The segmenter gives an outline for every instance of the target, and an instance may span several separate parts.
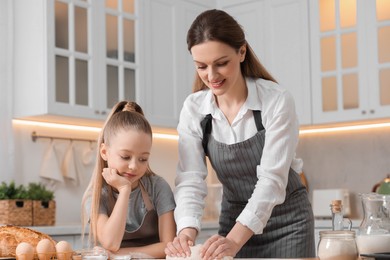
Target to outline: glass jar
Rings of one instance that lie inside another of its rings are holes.
[[[84,260],[107,260],[108,258],[108,253],[105,249],[95,246],[97,247],[95,247],[91,249],[83,249],[81,253],[81,259]]]
[[[355,231],[344,230],[342,231],[320,231],[320,240],[318,246],[318,257],[322,260],[354,260],[358,259],[358,251],[355,239]]]
[[[368,254],[390,252],[390,195],[386,195],[375,193],[368,193],[366,194],[359,194],[361,198],[362,202],[364,216],[359,228],[359,231],[356,240],[358,248],[360,254]]]

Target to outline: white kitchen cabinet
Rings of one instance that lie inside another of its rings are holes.
[[[388,118],[390,114],[390,48],[390,2],[378,0],[374,1],[356,0],[343,1],[339,0],[318,0],[310,2],[310,19],[312,70],[313,110],[313,124]]]
[[[311,103],[309,42],[308,11],[308,0],[278,0],[246,1],[236,0],[222,1],[218,2],[220,7],[236,18],[243,27],[246,34],[247,40],[259,58],[261,62],[280,84],[286,87],[292,94],[295,100],[298,117],[301,125],[306,125],[311,124]]]
[[[136,76],[139,72],[136,57],[135,43],[137,18],[136,3],[132,0],[104,1],[59,0],[42,0],[32,1],[14,0],[13,4],[14,12],[14,51],[15,55],[14,78],[14,118],[42,119],[53,121],[74,121],[78,118],[96,120],[101,123],[106,117],[111,108],[120,99],[135,99]]]
[[[143,71],[141,79],[142,95],[140,99],[147,117],[154,126],[171,127],[176,128],[179,119],[179,115],[183,102],[187,95],[191,93],[195,69],[190,55],[187,49],[186,38],[187,32],[192,22],[199,13],[211,7],[212,2],[201,1],[165,0],[145,0],[140,2],[140,7],[143,14],[141,18],[144,25],[141,41],[144,43],[142,47],[142,55],[145,59],[141,65]]]

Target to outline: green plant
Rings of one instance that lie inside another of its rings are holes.
[[[49,190],[43,185],[39,183],[29,183],[27,190],[29,199],[34,200],[36,200],[49,201],[54,199],[54,192]]]
[[[16,186],[13,180],[8,185],[7,183],[3,181],[0,186],[0,200],[15,199],[28,199],[29,195],[28,196],[28,192],[26,189],[23,185]]]

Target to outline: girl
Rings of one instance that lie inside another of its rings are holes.
[[[209,10],[200,14],[194,21],[187,34],[187,45],[195,64],[197,75],[193,88],[193,93],[185,100],[181,113],[178,127],[179,139],[179,162],[177,170],[175,197],[176,203],[175,216],[178,232],[177,236],[166,248],[167,255],[190,254],[189,245],[193,245],[199,229],[207,188],[205,181],[207,173],[205,159],[207,155],[223,187],[223,195],[219,226],[219,234],[211,237],[203,245],[200,255],[206,259],[221,258],[225,256],[235,256],[243,258],[299,258],[315,256],[314,233],[314,220],[306,189],[300,181],[299,173],[302,169],[302,161],[295,157],[299,126],[295,111],[295,106],[291,94],[277,83],[261,64],[245,39],[244,31],[233,17],[221,10]]]
[[[167,243],[173,240],[176,230],[173,214],[175,205],[171,188],[165,180],[151,171],[148,163],[152,144],[152,130],[150,125],[143,115],[142,108],[133,102],[121,101],[113,108],[103,127],[98,140],[99,151],[94,172],[83,198],[83,224],[84,228],[89,217],[90,239],[95,246],[99,244],[104,248],[115,254],[143,254],[157,258],[165,257],[164,249]]]

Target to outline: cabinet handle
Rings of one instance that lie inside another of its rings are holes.
[[[366,112],[364,109],[362,112],[363,115],[367,113]]]
[[[101,111],[95,110],[95,114],[100,114],[100,112]]]
[[[103,115],[106,115],[106,111],[101,111],[102,116]]]
[[[370,111],[371,114],[374,114],[375,112],[374,108],[373,110],[372,108]]]

